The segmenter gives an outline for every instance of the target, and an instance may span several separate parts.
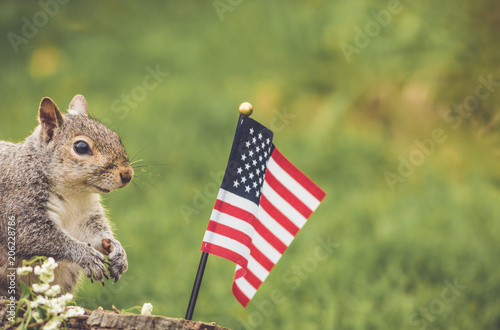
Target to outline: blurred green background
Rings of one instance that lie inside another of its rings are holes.
[[[39,100],[48,95],[64,110],[77,92],[86,96],[91,114],[119,132],[131,158],[152,166],[136,167],[135,185],[104,197],[118,237],[128,252],[129,270],[117,284],[103,287],[83,279],[76,301],[86,308],[117,306],[125,309],[151,301],[156,315],[184,317],[200,256],[201,244],[232,142],[240,102],[250,101],[254,106],[253,118],[275,130],[275,143],[285,156],[329,193],[245,310],[230,293],[235,264],[210,256],[194,317],[235,329],[498,329],[500,325],[499,215],[500,210],[499,131],[500,72],[499,59],[500,2],[491,0],[426,2],[422,1],[259,1],[221,0],[201,2],[183,1],[43,1],[37,2],[0,1],[0,140],[22,141],[35,126]],[[143,80],[158,69],[157,80]]]

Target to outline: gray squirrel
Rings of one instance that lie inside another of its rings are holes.
[[[91,281],[96,280],[104,285],[103,277],[108,278],[108,273],[116,282],[128,267],[126,254],[120,242],[114,238],[112,230],[100,201],[100,195],[127,186],[132,180],[134,172],[118,135],[88,115],[86,99],[81,95],[76,95],[72,100],[67,114],[61,114],[55,103],[48,97],[43,98],[40,105],[38,119],[40,124],[24,142],[16,144],[0,141],[0,297],[12,296],[12,268],[19,267],[22,260],[37,256],[53,257],[59,265],[56,269],[54,284],[59,284],[64,292],[72,292],[79,281],[82,270]],[[22,276],[16,275],[15,297],[19,298],[19,280],[31,285],[36,280],[32,275]]]

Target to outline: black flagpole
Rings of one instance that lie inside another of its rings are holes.
[[[192,320],[192,318],[197,299],[201,284],[206,264],[207,263],[208,253],[204,252],[203,251],[201,258],[197,273],[194,284],[191,296],[186,315],[185,319],[188,320]]]
[[[208,253],[202,251],[202,254],[200,262],[194,284],[191,296],[186,315],[185,320],[192,320],[192,318],[194,311],[198,295],[200,289],[203,276],[207,261],[208,257]],[[240,105],[239,110],[240,115],[249,116],[253,113],[253,108],[251,104],[247,102],[245,102]]]

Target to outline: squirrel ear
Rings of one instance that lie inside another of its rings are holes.
[[[79,95],[74,96],[70,104],[68,113],[72,115],[83,115],[88,116],[87,105],[87,103],[83,95],[77,94]]]
[[[49,142],[52,138],[54,133],[54,129],[62,125],[63,121],[62,115],[56,105],[48,96],[42,99],[39,110],[39,121],[42,126],[43,135],[44,135],[46,142]]]

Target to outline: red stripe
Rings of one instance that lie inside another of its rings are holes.
[[[253,245],[251,252],[251,256],[264,268],[269,272],[271,271],[275,264],[270,260],[258,249],[254,246]]]
[[[297,234],[300,229],[284,215],[267,199],[265,195],[262,195],[260,201],[260,205],[263,209],[265,211],[276,221],[291,234],[294,236]]]
[[[203,242],[202,246],[201,251],[215,255],[226,259],[232,261],[232,262],[237,264],[244,268],[246,268],[248,264],[248,263],[247,259],[243,257],[239,254],[233,251],[211,243]]]
[[[322,201],[327,194],[320,188],[310,179],[302,172],[297,168],[281,154],[277,148],[275,148],[271,156],[276,163],[292,177],[302,186],[314,196],[318,201]]]
[[[244,277],[255,289],[258,289],[262,283],[263,282],[250,271],[248,270]],[[236,276],[235,277],[236,279]]]
[[[229,215],[247,222],[251,224],[253,224],[255,217],[253,214],[242,209],[227,203],[221,200],[217,199],[217,200],[214,206],[214,209],[218,211]]]
[[[210,220],[208,225],[207,230],[229,238],[237,241],[251,249],[252,245],[252,238],[245,233],[212,220]]]
[[[244,306],[242,307],[246,307],[250,301],[250,300],[239,288],[236,284],[237,283],[233,282],[232,289],[233,294],[240,304]]]
[[[257,219],[254,224],[254,228],[259,235],[260,235],[271,245],[278,251],[282,254],[283,254],[287,247],[284,243],[280,240],[266,227]]]
[[[284,199],[305,218],[308,219],[313,211],[308,208],[307,206],[279,181],[276,178],[270,170],[265,173],[265,180],[274,191]]]

